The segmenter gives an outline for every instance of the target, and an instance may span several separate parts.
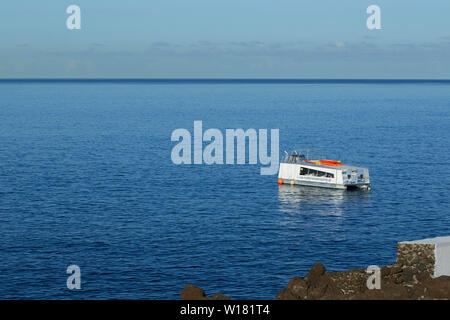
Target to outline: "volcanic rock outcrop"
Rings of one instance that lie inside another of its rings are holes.
[[[181,293],[181,298],[184,300],[230,300],[230,298],[220,293],[215,294],[209,298],[205,294],[204,290],[191,284],[187,284],[189,285],[186,285]]]

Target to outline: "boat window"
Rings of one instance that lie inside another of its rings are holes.
[[[330,178],[334,178],[334,174],[326,172],[320,171],[313,169],[308,168],[300,167],[300,175],[306,175],[322,177]]]

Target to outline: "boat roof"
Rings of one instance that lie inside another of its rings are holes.
[[[317,148],[308,148],[306,149],[294,149],[291,155],[285,151],[286,155],[282,162],[295,164],[314,167],[320,168],[324,168],[338,170],[345,170],[368,169],[364,167],[355,166],[343,163],[340,163],[340,161],[326,160],[322,157],[321,153],[321,149]],[[294,156],[294,162],[286,161],[285,160],[290,158]],[[308,156],[312,155],[312,159]],[[320,161],[323,163],[316,163]]]
[[[326,168],[340,170],[346,170],[361,169],[365,169],[367,168],[356,166],[350,165],[342,163],[339,165],[330,165],[318,164],[302,161],[298,162],[295,164],[310,166],[321,168]]]

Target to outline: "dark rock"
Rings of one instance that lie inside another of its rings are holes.
[[[319,282],[320,277],[324,274],[326,270],[324,266],[320,263],[315,263],[311,268],[309,272],[305,277],[305,279],[308,283],[310,285],[314,285],[314,284]]]
[[[391,266],[391,274],[397,274],[401,272],[402,272],[402,266],[398,264],[395,264]]]
[[[221,293],[216,293],[218,294],[215,294],[208,299],[212,300],[231,300],[230,297],[227,296]]]
[[[308,299],[329,299],[334,300],[342,298],[342,291],[338,287],[335,282],[330,276],[329,274],[325,274],[320,278],[320,282],[314,286],[310,287],[308,291]]]
[[[400,272],[399,274],[395,274],[393,278],[393,282],[396,284],[400,284],[404,282],[403,276]]]
[[[308,293],[307,299],[314,300],[321,299],[325,294],[327,290],[328,286],[328,282],[322,281],[320,282],[319,282],[309,288]]]
[[[390,275],[391,273],[391,269],[393,269],[389,266],[385,266],[381,268],[381,275],[382,277],[386,277]]]
[[[416,277],[417,281],[425,285],[431,281],[432,279],[432,278],[428,272],[421,272],[416,275]]]
[[[404,282],[409,282],[409,283],[414,281],[414,273],[412,269],[413,268],[405,268],[402,273],[402,278]]]
[[[420,262],[417,266],[417,270],[420,272],[424,272],[427,271],[427,266],[425,264],[421,263]]]
[[[441,276],[433,279],[437,282],[450,283],[450,276],[443,276],[445,275]]]
[[[181,298],[184,300],[207,300],[204,290],[191,284],[187,284],[189,285],[186,285],[181,293]]]
[[[353,300],[384,300],[384,296],[382,292],[379,290],[366,290],[366,291],[359,293],[349,297],[348,299]]]
[[[279,291],[275,299],[276,300],[298,300],[295,296],[290,293],[290,291],[286,289],[283,289]]]
[[[290,280],[288,284],[287,289],[292,295],[299,299],[307,299],[308,287],[307,281],[301,278],[295,277]]]
[[[425,299],[425,297],[427,292],[427,288],[424,284],[420,283],[419,284],[411,288],[411,290],[409,294],[409,299],[418,300]]]
[[[380,290],[377,291],[382,291],[384,298],[384,299],[391,300],[403,300],[408,298],[408,289],[402,285],[398,285],[386,284],[382,286]]]
[[[440,276],[442,277],[434,278],[428,281],[427,286],[426,298],[437,299],[450,299],[450,277],[448,276]]]

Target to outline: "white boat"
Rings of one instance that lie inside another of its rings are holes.
[[[301,185],[339,189],[358,188],[370,190],[370,182],[369,169],[350,165],[333,160],[326,160],[320,157],[314,157],[318,154],[318,149],[297,149],[290,154],[286,154],[281,162],[278,177],[278,183],[282,184]]]

